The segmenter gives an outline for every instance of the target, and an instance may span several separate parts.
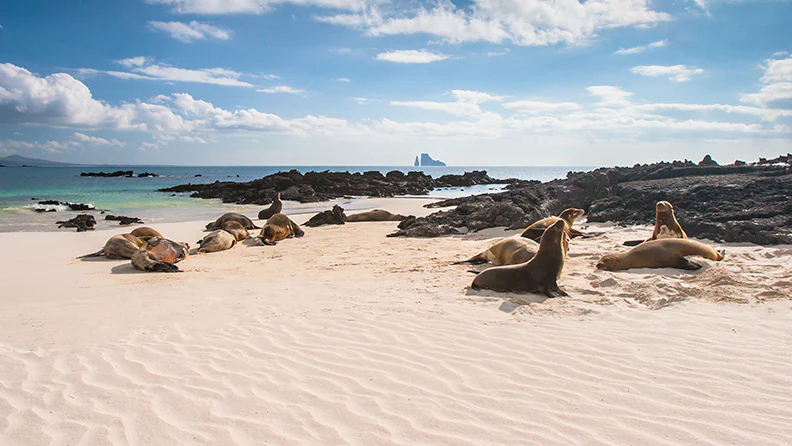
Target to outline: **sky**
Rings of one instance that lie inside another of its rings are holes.
[[[792,0],[584,0],[426,0],[0,0],[0,157],[13,154],[77,163],[209,165],[409,165],[421,151],[455,166],[604,166],[677,159],[699,160],[708,153],[721,163],[777,156],[792,151]]]

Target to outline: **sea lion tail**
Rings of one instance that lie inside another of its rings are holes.
[[[154,264],[153,264],[146,267],[146,271],[155,272],[163,272],[170,273],[181,272],[181,270],[174,264],[167,262],[159,262]]]
[[[717,261],[723,260],[725,258],[726,250],[724,249],[720,250],[716,250],[716,254],[717,252],[719,259],[718,257]]]
[[[98,251],[93,253],[84,255],[77,257],[77,259],[91,258],[96,257],[100,257],[105,255],[105,251],[104,248],[103,248]]]
[[[467,270],[468,273],[477,274],[481,273],[481,271],[473,270]]]
[[[644,242],[644,240],[628,240],[623,243],[624,246],[636,246]]]
[[[480,253],[466,260],[459,261],[451,263],[453,264],[451,265],[470,264],[474,265],[486,263],[489,261]]]

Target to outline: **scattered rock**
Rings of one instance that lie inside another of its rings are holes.
[[[137,174],[138,179],[139,178],[150,177],[159,177],[159,175],[154,173],[144,172],[142,173]]]
[[[38,202],[39,205],[50,206],[56,206],[61,205],[69,207],[70,210],[74,211],[78,211],[95,210],[96,208],[91,204],[75,203],[67,202],[63,202],[55,200],[43,200]],[[47,212],[51,212],[58,211],[55,209],[53,210],[47,210]]]
[[[119,221],[121,226],[133,224],[141,224],[145,223],[141,219],[136,217],[116,216],[107,214],[104,220]]]
[[[711,155],[707,154],[698,164],[700,166],[718,166],[719,164],[715,161],[712,159]]]
[[[55,223],[61,228],[65,227],[68,228],[77,228],[77,232],[82,232],[94,229],[96,222],[95,218],[89,214],[80,214],[75,217],[69,220],[65,221],[59,221]]]
[[[314,216],[305,223],[304,226],[313,227],[332,224],[333,225],[341,225],[345,224],[347,218],[342,207],[334,205],[332,209],[321,212]]]
[[[117,171],[108,173],[102,172],[82,172],[80,175],[84,177],[129,177],[129,178],[133,177],[133,171]]]

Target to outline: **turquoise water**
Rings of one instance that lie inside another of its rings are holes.
[[[408,171],[421,170],[435,177],[447,174],[459,174],[476,169],[486,170],[492,178],[515,178],[545,181],[565,177],[568,170],[589,170],[584,167],[425,167],[421,168],[382,166],[303,166],[299,167],[235,166],[194,167],[157,166],[103,166],[99,167],[12,167],[0,168],[0,231],[37,230],[53,230],[55,221],[70,218],[78,213],[62,209],[54,213],[36,213],[38,199],[91,204],[109,213],[143,218],[147,223],[167,221],[182,221],[214,218],[218,212],[236,210],[255,214],[261,206],[224,205],[217,200],[206,200],[191,198],[186,194],[173,195],[155,191],[160,188],[187,183],[210,183],[216,181],[249,181],[280,171],[296,169],[302,172],[324,170],[358,172],[375,170],[385,173],[392,170]],[[136,173],[147,172],[159,174],[157,178],[108,178],[80,177],[81,172],[98,171],[111,172],[118,170],[132,170]],[[454,197],[499,190],[498,186],[475,186],[477,187],[442,189],[431,192],[430,197]],[[299,209],[302,213],[327,209],[327,202],[304,205],[286,202],[285,209]],[[351,209],[360,208],[358,202],[346,200],[342,206]],[[97,220],[104,217],[97,213]]]

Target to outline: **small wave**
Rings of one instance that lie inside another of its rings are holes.
[[[21,208],[30,210],[34,212],[38,210],[46,211],[50,212],[53,210],[60,212],[66,211],[70,210],[69,206],[64,204],[52,205],[45,205],[36,203],[22,206]],[[10,210],[11,208],[7,208]]]

